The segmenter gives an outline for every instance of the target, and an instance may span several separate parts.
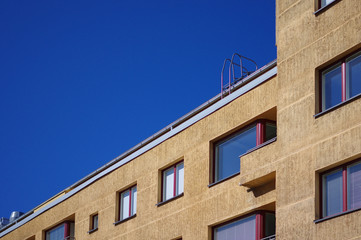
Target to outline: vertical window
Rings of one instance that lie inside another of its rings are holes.
[[[346,90],[347,98],[351,98],[361,93],[361,52],[360,52],[352,56],[348,59],[346,59]]]
[[[134,186],[120,193],[119,198],[120,203],[119,206],[120,211],[119,214],[119,221],[123,220],[135,215],[136,214],[137,194],[137,186]]]
[[[361,52],[358,52],[350,57],[343,60],[339,63],[332,66],[321,72],[321,98],[321,111],[324,111],[361,93]]]
[[[165,201],[172,198],[177,196],[184,192],[184,162],[180,162],[162,171],[162,201]]]
[[[45,240],[54,240],[73,239],[74,237],[74,223],[72,222],[65,222],[45,232]]]
[[[341,82],[342,77],[341,64],[339,64],[323,72],[322,77],[322,89],[323,103],[322,110],[324,110],[336,105],[342,102],[342,80]]]
[[[333,172],[323,175],[323,197],[324,201],[323,208],[323,216],[327,216],[342,212],[343,210],[343,199],[342,201],[343,193],[342,179],[343,177],[343,171],[342,169],[338,169]]]
[[[93,229],[97,229],[98,227],[98,214],[97,214],[95,215],[94,215],[92,219]]]
[[[213,228],[213,240],[258,240],[266,238],[269,239],[274,239],[275,229],[275,217],[274,213],[261,212],[256,214],[233,221]]]
[[[219,141],[214,144],[214,168],[213,181],[216,182],[231,176],[239,172],[240,170],[240,160],[239,156],[245,153],[249,150],[255,147],[264,143],[264,142],[276,137],[276,127],[275,123],[265,120],[261,120],[257,122],[248,126],[233,134]]]
[[[361,161],[351,164],[346,165],[342,167],[330,171],[321,175],[322,179],[322,217],[330,216],[344,212],[349,210],[356,209],[361,207]]]
[[[88,233],[94,232],[94,231],[98,229],[98,214],[95,214],[91,216],[90,219],[90,231]]]
[[[347,167],[347,208],[349,209],[353,209],[360,208],[361,206],[361,162],[359,162],[354,164]]]

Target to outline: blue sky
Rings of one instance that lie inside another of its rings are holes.
[[[224,60],[236,52],[254,59],[261,67],[276,58],[275,33],[275,0],[227,0],[223,1],[207,0],[191,1],[187,0],[147,1],[110,0],[106,1],[64,0],[44,0],[24,1],[2,0],[0,6],[0,154],[1,164],[0,217],[8,217],[13,210],[27,212],[57,193],[61,191],[214,96],[220,92],[220,71]]]

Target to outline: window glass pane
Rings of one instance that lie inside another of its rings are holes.
[[[340,169],[333,172],[323,175],[323,217],[327,216],[342,212],[343,208],[342,195],[342,169]]]
[[[275,214],[271,213],[265,213],[265,237],[271,236],[275,234]]]
[[[215,162],[216,160],[215,167],[215,180],[218,181],[225,178],[230,176],[240,171],[240,160],[239,156],[244,153],[248,150],[256,146],[256,126],[239,133],[232,137],[222,142],[218,143],[215,147]]]
[[[341,66],[336,66],[338,67],[327,70],[322,74],[322,110],[325,110],[342,102],[342,79]]]
[[[126,218],[129,217],[129,207],[130,209],[129,202],[130,199],[128,198],[130,197],[129,194],[129,190],[126,191],[121,194],[121,212],[120,217],[121,215],[121,220]]]
[[[174,193],[174,169],[173,167],[169,169],[168,169],[163,172],[163,201],[167,200],[173,197]]]
[[[321,0],[321,7],[323,7],[329,4],[335,0]]]
[[[348,167],[347,172],[347,207],[348,209],[352,209],[361,207],[361,163],[359,162],[357,163],[352,165]]]
[[[181,163],[177,165],[177,195],[181,194],[182,192],[183,194],[184,188],[184,165],[185,164]]]
[[[93,216],[93,229],[99,228],[98,227],[98,215],[94,215],[96,216]]]
[[[266,128],[265,141],[267,141],[277,136],[277,129],[275,124],[267,123],[266,124]]]
[[[256,238],[256,216],[254,215],[249,217],[248,217],[219,227],[214,229],[214,240],[251,240]]]
[[[74,222],[70,222],[69,224],[70,228],[70,237],[74,237],[75,229]]]
[[[132,204],[131,209],[132,207],[131,214],[132,215],[136,214],[137,200],[137,188],[136,186],[132,188]]]
[[[46,240],[63,240],[64,238],[64,234],[65,228],[63,223],[62,225],[51,230],[47,231],[46,236]]]
[[[359,53],[358,56],[354,57],[346,63],[346,69],[347,88],[346,90],[349,98],[357,95],[361,93],[361,53]]]

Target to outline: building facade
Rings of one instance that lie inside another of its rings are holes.
[[[230,92],[220,94],[96,171],[29,212],[0,228],[0,240],[115,239],[219,239],[361,239],[361,128],[361,0],[276,0],[276,28],[277,60],[256,71],[232,87]]]

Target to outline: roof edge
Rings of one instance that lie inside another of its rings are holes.
[[[170,124],[109,162],[52,197],[26,213],[14,221],[0,229],[0,238],[6,235],[34,218],[65,200],[97,180],[128,162],[143,154],[169,138],[180,132],[234,100],[277,74],[277,60],[274,60],[245,78],[231,87],[231,94],[223,93],[223,99],[220,93],[201,105]]]

